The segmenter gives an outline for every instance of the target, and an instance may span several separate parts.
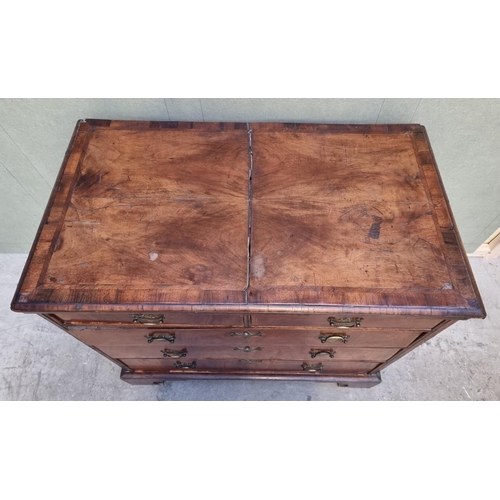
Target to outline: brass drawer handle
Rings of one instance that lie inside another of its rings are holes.
[[[359,327],[363,318],[359,317],[347,318],[342,318],[328,317],[329,326],[335,327],[343,329],[351,328],[355,327]]]
[[[240,359],[239,362],[250,364],[256,363],[260,363],[264,360],[258,360],[244,359]]]
[[[178,351],[173,350],[165,349],[160,352],[162,352],[164,357],[175,358],[187,357],[186,356],[188,351],[184,348],[185,349],[177,350]]]
[[[132,320],[134,324],[154,325],[158,324],[162,324],[164,320],[164,314],[132,314]]]
[[[310,365],[304,363],[301,366],[303,370],[303,371],[314,372],[318,371],[322,371],[323,367],[322,363]]]
[[[257,336],[262,338],[262,334],[259,330],[259,332],[252,333],[248,331],[244,331],[242,332],[232,332],[231,331],[230,336],[234,337],[235,336],[242,337],[246,339]]]
[[[249,346],[244,346],[246,347],[235,347],[232,349],[237,350],[241,350],[247,353],[254,351],[262,350],[262,348],[261,347],[257,347],[253,348]]]
[[[326,350],[316,349],[318,350],[313,350],[309,351],[309,353],[311,356],[311,358],[314,358],[321,354],[327,354],[330,358],[334,358],[335,352],[336,351],[330,350]]]
[[[175,368],[180,369],[196,369],[196,361],[194,361],[190,363],[183,363],[179,361],[178,360],[175,364]]]
[[[175,334],[157,335],[151,334],[143,336],[146,338],[148,343],[151,343],[156,340],[167,341],[171,343],[175,343]]]
[[[336,340],[340,340],[344,343],[347,343],[350,337],[349,335],[345,335],[334,334],[330,335],[319,335],[319,340],[320,338],[321,343],[325,343],[328,341]]]

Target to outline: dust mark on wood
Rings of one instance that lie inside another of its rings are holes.
[[[252,262],[252,273],[255,278],[259,279],[263,278],[266,272],[265,265],[265,263],[266,259],[261,255],[258,254],[253,257]]]
[[[150,261],[154,261],[157,260],[158,256],[159,256],[158,253],[151,251],[148,254],[149,259]]]

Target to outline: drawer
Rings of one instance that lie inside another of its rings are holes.
[[[303,373],[304,375],[318,373],[342,373],[359,374],[366,373],[376,368],[380,363],[329,361],[277,361],[265,360],[259,361],[253,360],[249,361],[231,360],[213,360],[186,358],[182,360],[165,359],[122,359],[121,361],[131,369],[139,371],[153,371],[175,373],[198,373],[209,372],[223,375],[233,371],[280,373]]]
[[[104,323],[119,323],[125,325],[134,325],[141,328],[153,325],[159,325],[163,324],[172,325],[193,325],[197,326],[201,325],[212,326],[243,326],[243,314],[181,313],[174,312],[156,313],[138,312],[134,313],[116,312],[85,312],[81,313],[75,312],[69,313],[57,313],[53,315],[65,323],[71,324]]]
[[[252,314],[251,319],[252,327],[265,326],[294,326],[298,327],[303,326],[309,327],[316,326],[323,328],[331,327],[337,330],[354,330],[360,328],[374,328],[410,330],[431,330],[444,320],[437,318],[414,316],[367,315],[352,316],[348,317],[340,316],[309,314]]]
[[[421,335],[421,331],[388,331],[356,329],[348,331],[342,331],[299,329],[267,329],[263,328],[235,329],[194,329],[148,328],[144,329],[134,328],[96,328],[68,327],[71,333],[86,344],[98,347],[105,346],[145,346],[149,344],[162,345],[170,344],[191,346],[198,345],[225,345],[237,347],[243,345],[289,345],[334,346],[343,345],[351,347],[406,347]]]
[[[187,345],[171,346],[163,346],[152,344],[143,346],[100,346],[99,350],[111,357],[116,359],[133,358],[165,358],[179,359],[187,357],[210,359],[238,359],[247,360],[251,359],[284,360],[325,359],[333,359],[341,361],[348,360],[374,362],[384,362],[398,352],[400,348],[359,348],[324,346],[278,346],[244,345],[236,347],[230,346],[191,346]]]

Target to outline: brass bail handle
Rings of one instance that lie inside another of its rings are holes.
[[[322,342],[320,343],[325,343],[328,341],[339,340],[343,342],[344,344],[347,343],[350,337],[349,335],[345,335],[333,334],[330,335],[326,334],[320,334],[318,338]]]
[[[329,317],[328,320],[329,326],[336,327],[340,329],[345,329],[359,327],[363,318],[359,317],[355,317],[351,318],[349,317],[341,318]]]
[[[134,324],[154,325],[158,324],[162,324],[164,320],[164,314],[132,314],[132,320]]]
[[[310,350],[309,353],[311,356],[311,358],[314,358],[318,356],[318,355],[325,354],[329,356],[330,358],[334,358],[335,354],[335,351],[330,349],[331,350],[325,349],[317,349],[315,350]]]
[[[184,347],[184,349],[178,350],[174,350],[166,349],[160,351],[162,352],[164,357],[175,358],[187,357],[186,356],[188,351]]]
[[[190,363],[183,363],[179,361],[177,361],[174,366],[178,369],[196,369],[197,365],[196,366],[196,361],[194,361]]]
[[[167,341],[171,343],[175,343],[175,334],[172,334],[169,333],[160,335],[151,334],[143,336],[147,339],[147,343],[151,343],[156,340],[163,341]]]
[[[303,371],[312,372],[322,371],[323,367],[322,363],[308,365],[310,364],[303,364],[301,366],[303,370]]]

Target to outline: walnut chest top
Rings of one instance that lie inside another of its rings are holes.
[[[230,123],[142,122],[87,120],[78,122],[12,306],[15,310],[27,312],[82,311],[190,311],[194,312],[374,314],[432,316],[456,318],[485,317],[484,309],[459,238],[424,127],[417,125],[339,125]]]

